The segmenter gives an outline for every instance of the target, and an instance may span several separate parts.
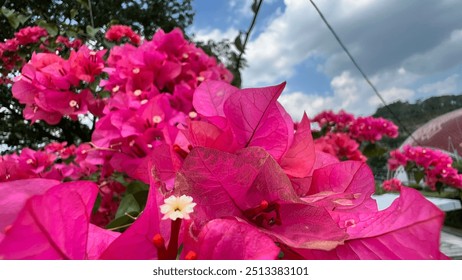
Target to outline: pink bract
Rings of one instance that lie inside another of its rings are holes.
[[[186,244],[185,248],[185,252],[194,251],[197,255],[197,259],[204,260],[258,260],[263,259],[272,260],[276,259],[281,249],[275,245],[271,238],[249,225],[245,222],[232,219],[216,219],[207,223],[202,229],[196,242],[192,241],[195,245]]]
[[[344,244],[331,251],[303,250],[297,251],[304,257],[310,259],[405,259],[409,260],[426,259],[448,259],[445,255],[441,253],[439,248],[440,236],[444,213],[415,190],[408,188],[403,188],[400,197],[388,208],[382,211],[372,212],[374,211],[350,213],[339,213],[339,225],[345,227],[350,237]]]
[[[233,216],[244,220],[273,239],[293,247],[306,248],[333,248],[343,240],[345,234],[338,229],[323,208],[312,206],[300,200],[293,189],[289,178],[269,154],[260,148],[251,147],[242,150],[236,155],[205,148],[194,148],[185,161],[176,179],[175,190],[193,197],[198,204],[197,211],[195,209],[195,225],[200,227],[208,221],[219,218]]]
[[[0,257],[7,259],[87,259],[91,256],[97,256],[104,248],[114,234],[102,234],[89,224],[90,215],[98,189],[94,183],[81,181],[61,184],[53,187],[40,196],[35,196],[28,200],[0,244]],[[89,242],[89,238],[101,237],[104,243],[97,244],[96,239]]]

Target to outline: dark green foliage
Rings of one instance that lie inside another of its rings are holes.
[[[132,26],[135,30],[148,37],[152,36],[156,29],[161,28],[168,32],[177,27],[184,29],[192,23],[194,14],[192,10],[191,0],[175,1],[167,0],[62,0],[7,0],[3,7],[16,13],[18,18],[20,15],[28,18],[25,25],[32,25],[39,20],[43,20],[50,26],[57,26],[61,32],[63,32],[69,36],[76,35],[86,36],[87,26],[102,27],[112,24],[122,24]],[[10,25],[7,17],[3,16],[0,19],[0,23],[2,27],[0,31],[0,38],[11,38],[15,31],[13,28],[8,28]],[[90,9],[93,16],[93,22],[90,14]],[[91,10],[88,3],[91,2]]]

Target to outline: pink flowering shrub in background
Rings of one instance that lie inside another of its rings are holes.
[[[385,191],[392,192],[398,192],[403,188],[403,184],[402,183],[399,179],[395,178],[391,178],[393,179],[385,180],[382,184],[382,186]]]
[[[383,148],[377,143],[384,138],[382,137],[395,138],[398,136],[398,127],[391,121],[383,118],[365,117],[357,117],[342,110],[337,113],[330,111],[324,111],[320,113],[313,118],[312,122],[318,125],[320,129],[314,132],[316,137],[315,142],[317,149],[333,155],[342,160],[355,160],[366,161],[367,157],[362,153],[374,150],[379,151]]]
[[[1,59],[0,76],[0,84],[7,84],[12,83],[11,78],[9,74],[16,70],[19,70],[27,62],[24,54],[30,54],[37,49],[42,52],[49,53],[52,51],[59,51],[63,54],[66,54],[70,50],[76,50],[82,46],[82,41],[78,39],[70,39],[62,36],[58,36],[55,38],[51,37],[45,29],[38,26],[26,27],[15,33],[15,37],[0,43],[0,55]]]
[[[22,69],[13,86],[13,94],[24,106],[25,119],[53,124],[64,118],[77,118],[90,113],[97,119],[91,142],[77,146],[51,142],[40,150],[23,149],[20,153],[2,156],[0,163],[0,188],[7,195],[0,197],[0,259],[345,259],[447,259],[439,250],[439,240],[444,214],[415,190],[402,186],[400,197],[387,209],[380,211],[371,196],[375,190],[374,176],[358,149],[363,142],[375,143],[383,136],[396,137],[396,126],[384,119],[356,118],[343,112],[337,116],[329,112],[315,118],[326,135],[313,141],[310,121],[305,114],[297,125],[277,100],[284,90],[285,83],[261,88],[239,89],[230,85],[233,76],[220,64],[185,39],[179,29],[166,34],[160,29],[150,41],[140,39],[129,27],[115,26],[107,30],[106,39],[117,43],[130,42],[105,50],[94,50],[87,45],[77,46],[66,58],[54,53],[36,53]]]
[[[440,190],[444,187],[451,187],[459,189],[462,189],[462,174],[458,174],[458,170],[453,167],[453,160],[449,155],[441,151],[425,147],[415,146],[405,146],[400,150],[395,150],[390,153],[390,158],[388,161],[388,166],[391,171],[396,171],[399,167],[403,167],[407,174],[410,182],[409,183],[419,184],[423,178],[425,186],[431,190]]]
[[[106,39],[111,42],[114,42],[119,43],[126,38],[131,44],[135,45],[139,45],[141,41],[141,37],[128,26],[122,25],[111,25],[105,34],[105,39]]]

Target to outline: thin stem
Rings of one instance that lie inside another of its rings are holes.
[[[135,217],[126,212],[125,211],[124,215],[134,220],[135,220],[139,217]]]
[[[251,32],[253,29],[256,22],[257,17],[261,6],[263,2],[263,0],[260,0],[257,5],[256,9],[254,13],[253,18],[249,27],[246,33],[245,32],[246,35],[242,46],[242,50],[239,54],[236,65],[236,69],[239,70],[241,67],[241,63],[243,55],[244,55],[246,46],[250,37]]]
[[[131,223],[117,227],[111,228],[106,229],[109,230],[113,231],[115,230],[124,228],[128,227],[134,223]]]
[[[182,220],[181,219],[177,219],[171,222],[171,234],[167,250],[168,258],[173,260],[177,258],[176,257],[178,250],[178,241],[180,229]]]
[[[89,9],[90,15],[91,24],[94,29],[94,22],[92,8],[91,0],[88,0]]]

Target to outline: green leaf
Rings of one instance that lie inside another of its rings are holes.
[[[94,38],[96,34],[100,31],[100,28],[93,28],[93,27],[88,25],[87,27],[86,25],[86,33],[92,38]]]
[[[134,221],[131,217],[124,215],[111,221],[106,227],[106,229],[114,230],[117,231],[122,232],[128,228]],[[128,213],[129,215],[136,216],[139,214],[135,212],[130,212],[132,213]]]
[[[129,183],[126,188],[127,188],[126,193],[134,194],[138,192],[145,191],[149,191],[149,185],[146,184],[140,181],[134,181],[130,183]]]
[[[44,20],[38,20],[37,19],[36,24],[46,29],[49,35],[53,37],[58,35],[59,31],[59,30],[56,24],[52,23],[49,23]]]
[[[414,179],[417,184],[419,184],[424,177],[425,176],[424,172],[417,170],[416,169],[413,173]]]
[[[20,21],[18,18],[18,16],[16,15],[14,10],[7,9],[6,7],[2,7],[1,11],[2,13],[7,19],[11,26],[15,29],[19,27]]]
[[[98,195],[93,206],[92,212],[93,214],[97,212],[101,204],[102,200],[101,196],[99,193]]]
[[[180,244],[180,245],[177,252],[176,260],[179,260],[182,252],[184,248],[184,244]]]
[[[6,18],[10,17],[14,15],[14,10],[11,10],[5,7],[2,7],[1,10],[2,14],[6,17],[8,17]]]
[[[444,184],[442,182],[438,181],[435,186],[438,193],[441,194],[442,190],[443,192]]]
[[[70,14],[70,18],[73,19],[77,16],[75,15],[78,15],[79,11],[76,9],[71,9]]]
[[[66,37],[72,38],[76,38],[78,34],[73,30],[68,29],[68,30],[65,31],[65,34],[68,36]]]
[[[126,215],[124,214],[126,213],[134,213],[132,212],[139,213],[141,210],[140,206],[133,195],[134,194],[128,194],[124,196],[124,197],[121,201],[116,213],[115,218],[119,218]]]
[[[258,0],[254,0],[254,1],[251,8],[253,12],[253,13],[257,13],[258,5]]]
[[[367,157],[377,157],[383,155],[387,152],[387,149],[384,147],[376,143],[369,143],[361,150],[363,150],[362,153]]]
[[[145,206],[147,202],[148,192],[149,191],[139,191],[134,194],[133,195],[135,199],[140,207],[140,209],[144,209]]]
[[[127,181],[125,179],[125,175],[123,173],[115,172],[112,175],[113,180],[114,180],[120,183],[125,186],[127,185]]]
[[[242,44],[241,37],[241,33],[239,33],[239,34],[235,39],[234,44],[238,51],[242,53],[244,52],[244,48]]]
[[[88,1],[86,0],[77,0],[78,3],[85,9],[90,10],[90,8],[88,4]]]
[[[17,17],[20,23],[23,24],[30,18],[30,16],[26,16],[22,14],[19,14]]]

